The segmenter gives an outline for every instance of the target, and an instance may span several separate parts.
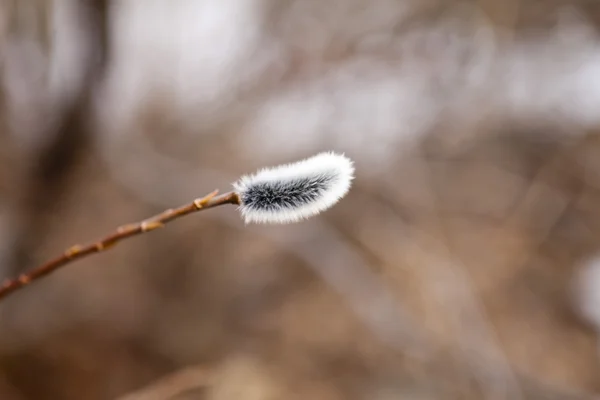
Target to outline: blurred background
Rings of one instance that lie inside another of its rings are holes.
[[[220,188],[224,192],[241,174],[329,150],[345,153],[356,162],[357,176],[350,194],[334,208],[304,223],[280,226],[245,226],[233,208],[224,207],[191,216],[70,266],[0,302],[0,400],[313,399],[317,400],[600,399],[600,3],[584,0],[505,1],[471,0],[0,0],[0,276],[17,276],[74,244],[94,240],[125,223],[137,221]]]

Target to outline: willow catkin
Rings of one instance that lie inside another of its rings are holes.
[[[246,223],[286,223],[297,222],[320,213],[331,207],[347,194],[353,179],[354,169],[353,162],[345,156],[331,152],[325,152],[298,162],[259,170],[256,174],[244,176],[233,185],[240,198],[241,203],[239,209]]]

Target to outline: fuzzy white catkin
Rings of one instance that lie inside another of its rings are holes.
[[[354,176],[354,169],[353,162],[344,155],[331,152],[324,152],[298,162],[259,170],[256,174],[244,176],[233,185],[241,200],[240,211],[246,223],[277,223],[281,224],[295,222],[311,217],[331,207],[347,194]]]

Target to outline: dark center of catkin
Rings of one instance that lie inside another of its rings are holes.
[[[337,178],[335,174],[321,174],[314,176],[287,180],[283,181],[261,182],[257,182],[247,189],[242,196],[242,201],[245,206],[256,210],[265,211],[275,211],[285,209],[292,209],[297,208],[315,201],[326,191]]]

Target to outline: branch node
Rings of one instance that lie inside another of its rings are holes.
[[[82,248],[80,245],[74,245],[65,251],[65,255],[67,258],[71,258],[80,252]]]
[[[133,230],[138,226],[135,224],[125,224],[127,225],[123,225],[117,228],[117,233],[120,234],[122,234]]]
[[[214,190],[213,192],[202,198],[195,199],[193,202],[196,208],[196,209],[200,209],[204,207],[217,195],[219,191],[218,190]]]
[[[163,227],[163,224],[161,222],[157,221],[145,221],[141,223],[141,228],[142,232],[147,232],[158,228]]]

